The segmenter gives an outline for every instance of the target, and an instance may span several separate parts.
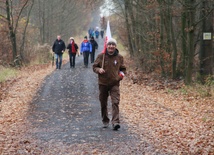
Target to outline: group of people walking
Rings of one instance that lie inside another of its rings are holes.
[[[56,69],[61,69],[62,62],[62,58],[63,54],[65,51],[65,49],[68,49],[69,58],[70,64],[70,68],[75,68],[75,61],[77,53],[79,53],[78,51],[79,47],[78,46],[75,42],[73,37],[70,37],[69,44],[68,42],[67,48],[64,41],[62,40],[60,35],[58,35],[56,40],[55,40],[53,45],[52,48],[53,53],[54,51],[55,57]],[[96,49],[98,49],[98,44],[95,40],[94,37],[91,37],[89,41],[86,35],[80,46],[80,54],[83,55],[83,59],[84,65],[87,69],[89,62],[89,55],[91,63],[94,63]]]
[[[94,37],[91,37],[89,41],[87,37],[88,36],[85,36],[83,42],[81,44],[81,53],[83,54],[84,64],[84,65],[87,69],[89,62],[89,54],[90,56],[91,63],[94,63],[95,55],[95,50],[98,49],[98,45],[96,41],[95,42]]]
[[[98,39],[100,35],[102,39],[104,35],[104,29],[99,30],[99,27],[96,27],[96,29],[92,28],[91,27],[88,31],[88,34],[90,38],[92,37],[96,37],[94,38]]]
[[[99,94],[99,98],[101,109],[101,114],[103,127],[107,129],[111,121],[113,130],[118,130],[120,127],[119,111],[120,95],[120,89],[119,91],[120,82],[123,78],[126,72],[126,67],[124,64],[123,56],[119,54],[119,50],[117,48],[117,43],[115,39],[109,38],[106,44],[106,48],[103,52],[98,55],[96,59],[94,57],[95,50],[99,47],[93,36],[92,35],[89,41],[86,35],[81,44],[81,49],[79,53],[83,55],[84,63],[85,67],[88,67],[89,55],[91,53],[91,63],[93,63],[93,72],[98,75]],[[53,45],[52,49],[55,54],[56,62],[56,68],[60,70],[62,63],[62,56],[66,48],[65,44],[60,35],[58,35],[56,40]],[[77,44],[75,42],[72,36],[68,45],[66,46],[69,51],[70,63],[70,67],[75,67],[75,59],[78,48]],[[108,99],[109,95],[111,97],[112,107],[112,117],[110,121],[108,112]]]

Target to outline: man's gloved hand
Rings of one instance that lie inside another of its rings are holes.
[[[125,75],[121,70],[119,73],[119,75],[123,80],[123,78]]]

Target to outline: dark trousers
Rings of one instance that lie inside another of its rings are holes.
[[[71,65],[69,66],[74,68],[75,67],[75,63],[76,53],[69,53],[70,64]]]
[[[84,63],[85,67],[88,67],[89,53],[91,52],[87,51],[84,51],[83,54]]]
[[[90,53],[91,63],[94,63],[95,55],[95,51],[93,51]]]
[[[104,32],[105,31],[101,31],[101,36],[103,39]]]
[[[119,118],[119,110],[120,94],[119,85],[110,86],[100,85],[99,86],[99,98],[101,106],[101,111],[102,121],[104,124],[109,123],[110,120],[108,116],[108,96],[112,97],[111,98],[112,106],[112,118],[111,123],[114,124],[118,124],[120,123]]]

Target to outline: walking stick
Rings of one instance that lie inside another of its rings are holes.
[[[52,55],[52,68],[54,65],[54,52]]]

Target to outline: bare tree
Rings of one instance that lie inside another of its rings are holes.
[[[6,23],[7,23],[8,27],[9,36],[11,44],[13,56],[13,60],[15,60],[20,53],[20,51],[18,51],[17,44],[17,32],[20,20],[22,18],[22,14],[25,9],[27,8],[30,1],[31,0],[21,0],[14,2],[10,0],[0,1],[0,3],[5,5],[1,7],[1,9],[2,11],[0,15]],[[26,27],[27,25],[29,23],[26,23]],[[21,39],[25,39],[24,37]],[[23,42],[25,41],[23,40],[22,40]]]
[[[79,1],[73,0],[67,0],[63,1],[59,0],[38,0],[35,4],[33,11],[33,17],[35,25],[39,26],[40,34],[40,43],[42,44],[46,43],[51,44],[53,40],[56,36],[57,34],[61,34],[63,37],[68,38],[72,35],[77,35],[75,34],[79,33],[85,29],[85,25],[87,25],[90,20],[90,15],[94,8],[98,7],[101,2],[101,0],[91,1],[93,0],[83,0]]]
[[[141,67],[150,71],[154,70],[161,71],[161,75],[166,76],[170,76],[175,79],[179,76],[184,76],[186,84],[191,84],[192,78],[195,74],[198,68],[206,74],[213,74],[213,47],[212,38],[203,42],[202,37],[203,34],[201,30],[213,33],[213,0],[182,0],[135,0],[131,1],[123,0],[118,1],[112,0],[115,5],[115,9],[113,9],[114,15],[118,15],[123,17],[122,23],[120,25],[122,31],[124,32],[121,25],[126,25],[126,36],[127,38],[124,45],[128,45],[129,50],[131,55],[138,58],[142,63]],[[199,59],[201,63],[197,63]]]

